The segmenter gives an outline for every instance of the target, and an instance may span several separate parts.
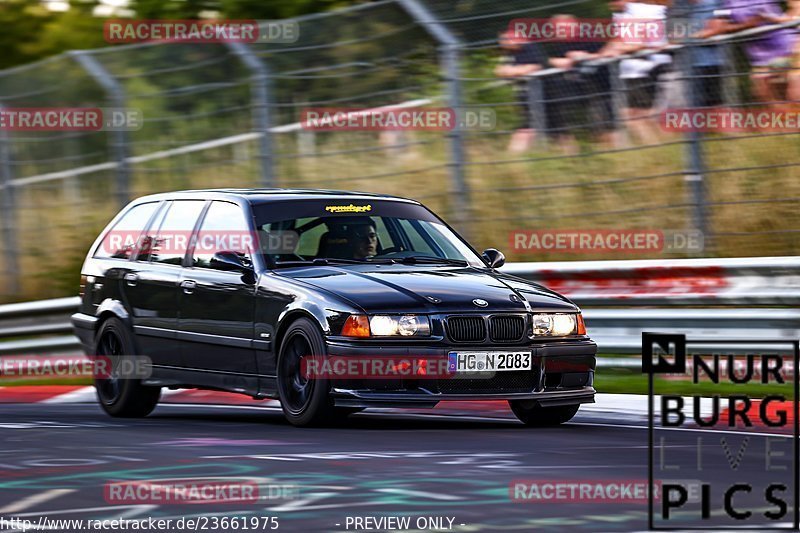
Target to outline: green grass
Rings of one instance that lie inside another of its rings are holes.
[[[738,385],[727,383],[714,384],[709,382],[692,383],[691,379],[687,376],[685,380],[672,380],[656,379],[654,383],[654,393],[659,394],[701,395],[706,396],[717,395],[724,396],[736,394],[742,394],[752,398],[761,398],[769,394],[785,395],[788,400],[794,397],[791,381],[783,385],[775,384],[764,385],[757,383]],[[599,393],[648,394],[648,377],[636,369],[600,369],[596,372],[594,385]]]

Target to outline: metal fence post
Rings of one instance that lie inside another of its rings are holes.
[[[235,42],[228,42],[228,47],[232,51],[251,73],[251,97],[253,109],[253,120],[255,130],[261,134],[259,141],[259,157],[261,164],[261,186],[266,187],[275,187],[274,161],[271,126],[270,99],[271,94],[269,69],[267,65],[259,59],[246,44]]]
[[[686,166],[684,179],[687,184],[692,210],[692,227],[701,233],[706,253],[712,242],[708,231],[707,214],[707,205],[705,179],[705,165],[703,153],[703,134],[699,131],[689,131],[687,135]],[[687,93],[686,98],[689,107],[693,109],[698,108],[700,102],[696,90],[692,83],[692,46],[691,42],[677,52],[677,66],[682,75],[683,87]]]
[[[460,119],[463,110],[460,72],[461,50],[462,42],[421,3],[417,0],[398,0],[400,6],[440,44],[440,55],[441,69],[445,80],[448,105]],[[465,168],[464,135],[458,122],[447,134],[450,147],[450,175],[455,207],[454,219],[459,229],[468,239],[471,235],[471,207],[469,189],[466,179]]]
[[[13,178],[11,162],[11,143],[6,131],[0,127],[0,190],[2,194],[1,200],[4,248],[3,254],[10,279],[9,288],[10,295],[17,296],[20,292],[21,285],[20,280],[19,251],[16,232],[16,213],[14,189],[12,182]]]
[[[122,108],[126,107],[126,99],[124,89],[112,74],[108,72],[96,58],[86,51],[72,51],[68,53],[86,72],[92,78],[105,90],[108,100],[113,107]],[[123,206],[130,201],[130,171],[128,163],[128,133],[120,128],[111,132],[111,145],[113,156],[116,162],[116,194],[119,205]]]
[[[736,51],[733,44],[728,42],[718,45],[721,54],[723,58],[722,62],[721,75],[725,77],[722,81],[724,105],[736,105],[740,103],[739,90],[739,77],[737,76],[736,57]]]
[[[608,69],[610,82],[613,123],[615,142],[620,142],[626,146],[630,144],[630,139],[628,131],[628,125],[623,115],[628,105],[628,94],[624,84],[620,76],[620,62],[615,60],[608,64]]]
[[[529,118],[529,122],[536,136],[536,145],[541,149],[546,149],[548,144],[548,137],[550,134],[546,119],[544,84],[541,76],[531,76],[525,81],[527,84],[527,101]]]

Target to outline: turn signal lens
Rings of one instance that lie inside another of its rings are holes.
[[[355,337],[370,337],[370,329],[368,317],[361,315],[350,315],[344,325],[342,331],[342,336]]]
[[[577,334],[580,335],[585,335],[587,334],[584,320],[582,314],[579,313],[577,316]]]

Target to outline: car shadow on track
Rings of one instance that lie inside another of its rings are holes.
[[[553,428],[528,428],[513,418],[504,419],[494,418],[482,420],[474,415],[468,417],[455,415],[404,413],[367,412],[352,415],[345,419],[323,426],[322,429],[331,429],[369,431],[442,430],[440,429],[479,431],[483,430],[536,431],[579,431],[583,432],[589,429],[578,424],[567,424]],[[158,407],[147,419],[166,421],[166,420],[202,422],[259,424],[271,426],[292,427],[279,411],[272,409],[253,409],[246,412],[232,411],[225,412],[214,407],[198,405],[190,411],[181,411],[167,405]],[[302,432],[306,428],[297,428]]]

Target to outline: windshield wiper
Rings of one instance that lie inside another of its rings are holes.
[[[313,264],[317,265],[338,264],[392,264],[395,262],[391,259],[366,259],[360,260],[340,258],[317,258],[312,260]]]
[[[292,267],[308,265],[316,266],[320,266],[340,264],[352,264],[356,265],[375,264],[395,264],[394,260],[388,258],[384,259],[373,259],[359,260],[340,258],[317,258],[313,259],[280,261],[275,263],[275,268],[286,267]]]
[[[469,265],[466,260],[462,260],[430,256],[408,256],[406,257],[396,259],[396,261],[406,264],[425,263],[435,263],[446,264],[465,267]]]

